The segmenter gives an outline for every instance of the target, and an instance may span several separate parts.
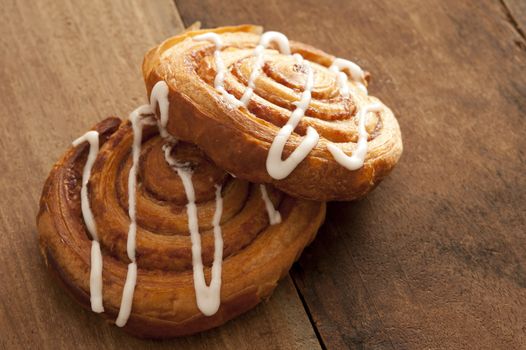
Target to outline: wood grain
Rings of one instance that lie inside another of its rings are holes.
[[[184,24],[200,19],[204,27],[246,23],[257,23],[356,62],[373,74],[371,94],[378,96],[398,114],[404,140],[404,153],[400,165],[386,181],[366,199],[355,203],[334,203],[329,206],[326,224],[294,270],[293,276],[324,343],[328,348],[379,349],[524,349],[526,345],[526,182],[525,175],[526,53],[523,39],[512,24],[501,2],[484,0],[475,5],[458,1],[408,0],[386,1],[328,1],[322,6],[318,0],[295,2],[269,1],[229,2],[176,0]]]
[[[90,349],[97,348],[180,348],[211,349],[238,348],[320,348],[290,277],[282,283],[268,303],[216,330],[192,337],[163,342],[144,341],[132,338],[115,327],[108,325],[97,316],[78,307],[48,275],[38,251],[35,222],[41,188],[52,165],[73,139],[85,132],[91,125],[109,115],[127,116],[128,111],[147,100],[140,70],[143,55],[148,48],[183,29],[177,10],[171,1],[84,1],[76,2],[47,0],[31,3],[3,0],[0,16],[0,101],[3,107],[0,134],[0,166],[2,170],[0,181],[0,281],[0,348]]]

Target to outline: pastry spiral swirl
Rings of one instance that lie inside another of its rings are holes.
[[[218,168],[195,146],[181,142],[167,145],[167,141],[160,137],[156,126],[145,122],[139,142],[143,144],[138,155],[135,206],[136,233],[133,260],[130,260],[129,238],[131,222],[129,188],[132,175],[134,131],[130,122],[110,117],[95,126],[95,144],[100,143],[100,150],[93,159],[88,142],[76,142],[54,166],[44,186],[37,220],[41,250],[46,262],[76,299],[87,307],[91,307],[96,310],[93,291],[100,287],[101,292],[97,312],[114,321],[122,307],[131,265],[136,264],[137,273],[129,318],[124,320],[124,330],[141,337],[165,338],[189,334],[215,327],[253,307],[269,295],[307,244],[311,241],[324,218],[326,204],[291,198],[268,185],[263,192],[271,202],[264,200],[260,186],[233,177]],[[216,229],[220,227],[222,247],[222,272],[219,277],[220,303],[215,311],[199,306],[196,300],[197,281],[195,245],[188,228],[192,227],[189,196],[178,171],[187,171],[191,176],[201,252],[199,256],[204,266],[204,278],[209,285],[213,276],[219,249]],[[86,188],[86,194],[93,218],[93,228],[82,206],[83,178],[88,164],[92,165]],[[282,220],[280,224],[270,225],[267,205],[278,207]],[[99,267],[102,273],[99,287],[92,278]],[[93,263],[96,251],[100,251],[102,267]],[[223,207],[218,218],[218,202]]]
[[[143,74],[149,93],[157,82],[164,81],[168,85],[170,105],[166,118],[168,132],[178,138],[196,144],[220,167],[239,178],[258,183],[270,183],[292,196],[320,201],[335,200],[351,200],[364,196],[392,170],[402,153],[401,135],[397,121],[392,112],[377,99],[367,94],[368,75],[352,62],[336,58],[320,50],[298,42],[290,42],[282,33],[268,32],[261,36],[261,28],[253,26],[238,26],[188,32],[165,41],[146,55],[143,65]]]

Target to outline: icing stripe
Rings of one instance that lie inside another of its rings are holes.
[[[294,54],[298,64],[302,64],[306,67],[307,73],[307,77],[301,99],[294,104],[298,107],[292,113],[288,121],[278,132],[271,145],[267,156],[266,165],[267,171],[272,178],[280,180],[286,178],[308,154],[316,145],[319,139],[319,135],[314,128],[308,126],[306,135],[300,144],[290,155],[284,162],[282,159],[282,155],[285,144],[307,110],[311,100],[311,91],[313,87],[314,80],[312,68],[308,62],[304,60],[300,54]]]
[[[255,86],[255,81],[259,75],[262,67],[264,63],[264,54],[265,50],[271,42],[276,42],[278,46],[281,53],[288,55],[291,53],[288,38],[283,34],[278,32],[270,31],[262,35],[258,46],[254,50],[253,54],[256,58],[247,84],[247,87],[241,99],[241,101],[246,107],[252,96]]]
[[[359,136],[356,148],[351,157],[346,155],[342,150],[332,143],[327,144],[327,148],[338,163],[349,170],[356,170],[362,167],[368,150],[368,134],[365,126],[368,112],[380,112],[383,108],[380,103],[374,103],[369,105],[368,105],[361,109],[358,114],[359,124],[358,128]]]
[[[128,266],[127,276],[123,290],[121,304],[118,316],[115,324],[120,327],[125,326],[131,313],[133,297],[136,284],[137,274],[137,266],[136,262],[131,262]]]
[[[226,70],[221,55],[221,50],[223,46],[221,38],[218,34],[210,32],[193,37],[194,41],[207,41],[212,42],[215,46],[214,56],[216,68],[217,73],[214,82],[215,89],[218,90],[229,103],[236,107],[242,106],[242,103],[234,96],[226,91],[224,87],[224,81]]]
[[[192,258],[194,285],[197,306],[204,315],[210,316],[216,313],[219,308],[220,304],[221,274],[222,268],[223,244],[222,234],[220,223],[223,207],[223,201],[221,195],[221,186],[216,186],[216,207],[213,219],[214,237],[214,258],[212,268],[211,281],[209,286],[206,285],[203,268],[201,240],[199,229],[197,213],[197,207],[195,201],[195,193],[192,181],[192,171],[180,166],[177,162],[171,155],[172,146],[164,147],[166,161],[177,173],[181,179],[184,187],[188,202],[187,206],[188,222],[192,245]]]
[[[153,121],[146,119],[141,119],[146,115],[151,115],[155,114],[156,106],[159,105],[160,117],[157,123],[161,135],[168,139],[172,138],[166,130],[166,126],[168,119],[169,102],[168,97],[168,86],[163,80],[156,83],[151,92],[150,99],[150,104],[146,104],[139,107],[130,113],[129,120],[131,121],[133,132],[132,157],[132,166],[129,173],[128,180],[128,214],[130,219],[130,223],[127,238],[127,255],[131,262],[128,266],[127,276],[123,292],[119,313],[116,322],[117,326],[122,327],[126,324],[131,312],[133,299],[137,276],[136,251],[136,235],[137,231],[136,212],[136,199],[137,177],[138,168],[141,149],[143,125],[151,125]]]
[[[90,280],[90,300],[92,311],[99,313],[104,312],[103,301],[103,293],[102,295],[103,285],[102,275],[103,267],[103,260],[100,245],[98,241],[92,240],[91,254],[90,255],[91,259]]]
[[[132,262],[135,262],[136,235],[136,185],[138,168],[142,139],[142,132],[141,115],[136,110],[129,116],[132,124],[134,139],[133,137],[132,156],[132,167],[130,168],[128,180],[128,212],[130,220],[130,223],[127,240],[127,255]]]
[[[338,83],[340,87],[340,93],[345,97],[349,97],[349,92],[347,83],[348,79],[347,75],[341,70],[348,69],[351,74],[351,78],[366,95],[368,93],[367,89],[364,83],[365,79],[365,75],[362,69],[358,65],[351,61],[344,59],[336,58],[333,62],[329,69],[337,74],[338,79]]]
[[[136,220],[136,186],[138,165],[140,154],[142,138],[142,115],[152,113],[152,109],[150,105],[144,105],[139,107],[130,114],[129,119],[131,121],[133,132],[132,157],[132,166],[130,169],[128,181],[128,211],[130,222],[127,239],[127,254],[131,262],[128,267],[127,277],[123,291],[119,313],[116,322],[117,326],[122,327],[126,324],[131,312],[134,291],[136,282],[137,272],[136,258],[135,254],[136,242],[136,231],[137,227]]]
[[[155,113],[155,106],[158,105],[159,107],[160,115],[158,123],[159,133],[162,138],[166,138],[170,137],[166,129],[166,127],[168,120],[169,103],[168,96],[169,90],[168,86],[165,82],[161,80],[155,84],[151,92],[150,99],[150,104],[151,114]]]
[[[99,133],[96,131],[90,131],[73,141],[72,145],[75,147],[83,142],[87,141],[90,146],[88,156],[83,171],[81,193],[81,208],[84,221],[87,229],[92,239],[92,244],[90,258],[90,302],[92,311],[99,313],[104,312],[102,292],[103,287],[102,278],[102,268],[103,264],[96,226],[89,202],[87,185],[91,176],[91,171],[99,150]]]
[[[81,207],[84,220],[88,231],[94,240],[98,240],[97,230],[92,211],[91,210],[88,195],[88,190],[87,185],[91,175],[91,171],[99,150],[99,133],[96,131],[88,131],[87,133],[73,141],[72,144],[75,147],[84,142],[87,141],[90,146],[87,160],[84,167],[82,176],[81,199]]]
[[[266,187],[264,184],[260,184],[260,189],[262,197],[263,201],[264,200],[269,219],[270,224],[272,225],[281,223],[282,219],[279,211],[275,209],[273,204],[269,197],[267,192]]]

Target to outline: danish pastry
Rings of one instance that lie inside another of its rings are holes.
[[[402,141],[398,122],[389,108],[367,92],[368,74],[351,61],[334,57],[309,45],[291,41],[282,33],[274,32],[263,33],[260,27],[245,25],[187,32],[169,39],[147,53],[143,65],[143,75],[149,93],[159,83],[163,84],[169,100],[169,108],[159,112],[169,134],[198,146],[220,167],[239,178],[258,183],[268,183],[293,196],[317,201],[350,200],[362,197],[377,185],[394,167],[402,153]]]
[[[152,116],[152,106],[146,105],[131,113],[129,122],[114,118],[105,119],[76,141],[53,168],[44,186],[37,220],[41,251],[48,266],[78,301],[134,335],[152,338],[165,338],[189,334],[215,327],[248,310],[269,296],[304,248],[313,238],[325,216],[325,204],[292,198],[269,186],[250,183],[233,177],[219,168],[195,146],[159,135],[159,130]]]

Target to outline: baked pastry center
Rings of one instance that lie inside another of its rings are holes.
[[[166,162],[165,154],[167,143],[158,137],[151,140],[143,146],[139,169],[140,169],[140,178],[145,190],[150,192],[158,199],[175,203],[179,205],[186,205],[187,199],[184,190],[183,184],[180,178],[170,165]],[[195,189],[196,202],[198,203],[210,200],[214,198],[215,186],[226,182],[228,174],[224,171],[217,167],[196,147],[188,143],[180,142],[175,147],[171,147],[171,157],[181,166],[193,172],[193,181],[200,184]]]

